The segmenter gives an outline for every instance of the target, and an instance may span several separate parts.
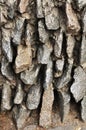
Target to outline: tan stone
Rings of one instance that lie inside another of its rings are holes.
[[[51,119],[52,111],[52,107],[54,99],[54,96],[52,84],[50,86],[45,89],[43,96],[42,102],[42,106],[40,116],[39,125],[47,128],[47,127],[51,126]]]
[[[75,34],[78,32],[79,32],[80,28],[80,26],[77,16],[72,8],[71,4],[67,2],[66,3],[66,12],[68,21],[67,25],[68,29],[69,32]]]
[[[19,10],[22,14],[23,13],[26,11],[26,8],[28,4],[28,0],[21,0],[19,6]]]
[[[30,45],[26,46],[20,45],[18,47],[17,54],[18,54],[15,61],[15,72],[18,73],[23,71],[27,69],[31,66],[32,58],[31,46]]]

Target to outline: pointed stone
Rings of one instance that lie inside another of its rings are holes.
[[[20,75],[22,81],[26,84],[28,85],[32,85],[36,83],[39,71],[40,67],[41,66],[33,65],[34,66],[30,67],[30,69],[25,71],[21,73],[21,77]]]
[[[23,91],[21,82],[19,82],[17,86],[17,89],[16,94],[14,99],[14,103],[17,104],[21,104],[23,100],[24,95],[24,91]]]
[[[2,110],[10,110],[12,106],[11,101],[11,97],[12,91],[11,90],[10,83],[7,82],[3,84],[2,94],[2,98],[1,105]]]
[[[54,94],[52,84],[44,90],[44,92],[42,100],[42,104],[40,116],[39,123],[40,126],[46,127],[50,127],[51,125],[51,119],[52,113],[52,109],[54,98]]]
[[[19,6],[19,10],[21,14],[22,13],[26,12],[26,9],[28,5],[28,0],[20,0]]]
[[[40,84],[39,83],[35,85],[33,85],[33,86],[29,88],[28,97],[27,95],[27,100],[26,104],[28,109],[31,110],[37,109],[40,102],[41,97],[41,93],[42,93]]]
[[[17,49],[17,56],[15,60],[15,72],[18,73],[19,73],[27,69],[31,66],[32,60],[32,55],[31,46],[29,45],[27,46],[19,45]]]
[[[3,35],[2,42],[2,49],[4,53],[4,54],[10,63],[11,61],[12,63],[13,57],[13,52],[11,44],[11,30],[6,29],[2,28],[2,37]]]
[[[86,96],[84,96],[82,101],[81,102],[81,117],[83,121],[86,121]]]
[[[74,72],[74,82],[71,87],[71,92],[73,95],[76,101],[77,102],[78,102],[85,96],[86,92],[86,74],[82,68],[81,67],[77,67]]]
[[[77,34],[80,30],[80,26],[77,16],[72,8],[72,5],[68,2],[66,2],[66,9],[67,21],[68,19],[67,23],[68,27],[67,25],[68,32],[73,34],[73,35]]]

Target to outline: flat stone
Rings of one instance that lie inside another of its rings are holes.
[[[55,42],[54,47],[54,53],[57,58],[61,57],[62,48],[63,38],[63,33],[61,29],[59,33],[57,32],[54,33],[54,38]]]
[[[42,93],[40,84],[39,83],[35,85],[33,85],[33,86],[29,88],[29,91],[27,96],[27,100],[26,104],[28,109],[31,110],[37,109],[40,102],[41,97],[41,93]]]
[[[86,35],[84,33],[82,37],[81,48],[81,54],[80,63],[83,68],[86,69]]]
[[[73,58],[73,53],[75,44],[75,40],[73,36],[70,35],[72,34],[68,34],[67,39],[67,52],[68,58],[71,58],[69,59]]]
[[[40,65],[39,66],[35,65],[34,64],[31,68],[30,66],[30,69],[23,72],[22,72],[20,77],[23,82],[28,85],[32,85],[36,83],[38,74],[39,73]]]
[[[3,84],[2,95],[1,108],[3,110],[10,110],[12,106],[11,101],[11,95],[12,93],[11,88],[9,82],[7,82]]]
[[[26,9],[28,5],[28,0],[20,0],[19,6],[19,10],[21,14],[22,13],[26,12]]]
[[[77,34],[80,30],[80,26],[77,16],[72,8],[72,5],[70,3],[66,2],[66,13],[68,22],[67,20],[67,26],[68,32],[73,34],[73,35]]]
[[[64,91],[60,91],[58,92],[59,98],[60,114],[61,120],[63,122],[65,120],[69,113],[70,109],[70,94],[68,92]]]
[[[18,82],[16,94],[14,99],[14,103],[17,104],[21,104],[23,100],[24,95],[24,91],[23,91],[21,82]]]
[[[30,114],[30,111],[26,109],[27,108],[23,105],[22,104],[19,110],[18,116],[16,122],[18,130],[21,130],[24,126],[26,122],[26,121],[28,118]]]
[[[19,45],[17,49],[17,56],[15,60],[15,72],[18,73],[19,73],[27,69],[31,66],[32,60],[32,55],[31,46],[29,45],[27,46]],[[22,61],[22,59],[23,59],[23,60]]]
[[[21,44],[21,39],[23,28],[25,18],[19,17],[17,19],[16,17],[15,26],[12,33],[12,40],[15,45],[17,45]]]
[[[39,123],[40,126],[46,127],[50,127],[51,125],[51,121],[52,111],[52,107],[54,99],[54,94],[52,84],[50,86],[45,89],[42,100],[42,104],[40,116]]]
[[[3,57],[2,60],[1,65],[1,69],[2,75],[6,77],[8,79],[13,82],[16,82],[14,81],[15,79],[14,74],[11,67],[9,63],[5,57]]]
[[[86,74],[82,68],[81,67],[77,67],[74,72],[74,81],[72,85],[70,91],[71,89],[71,92],[73,95],[76,101],[77,102],[78,102],[85,96],[86,92]]]
[[[3,34],[2,43],[2,49],[4,53],[4,54],[10,63],[11,61],[12,63],[13,57],[13,52],[11,44],[11,30],[6,29],[2,28],[2,36]]]
[[[84,96],[82,101],[81,102],[81,117],[83,121],[86,121],[86,96]]]
[[[43,18],[44,16],[43,9],[42,0],[37,0],[37,18]]]
[[[63,59],[57,59],[55,66],[55,70],[56,70],[54,75],[56,78],[61,76],[63,72],[64,62],[64,57],[61,58]]]
[[[51,46],[50,42],[47,43],[43,45],[38,48],[37,56],[38,60],[38,63],[44,64],[48,64],[49,60],[50,60],[50,56],[53,48],[52,49],[52,44]]]
[[[41,19],[38,23],[38,28],[39,36],[39,40],[43,43],[47,43],[49,40],[49,35],[45,28],[44,23]]]

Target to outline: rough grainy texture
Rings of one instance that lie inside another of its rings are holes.
[[[55,129],[61,130],[66,129],[78,130],[86,128],[79,125],[75,127],[76,122],[80,122],[79,119],[83,119],[84,123],[81,124],[84,125],[86,121],[86,107],[85,103],[86,99],[86,0],[0,0],[0,115],[9,115],[9,118],[14,122],[15,128],[13,126],[13,130],[47,130],[47,127],[52,127],[59,126]],[[12,130],[12,129],[8,120],[6,127],[1,122],[3,122],[3,117],[0,122],[0,130]],[[63,125],[68,123],[68,127]],[[73,123],[74,127],[71,127]],[[48,129],[54,129],[53,127]],[[70,123],[70,128],[69,127]]]

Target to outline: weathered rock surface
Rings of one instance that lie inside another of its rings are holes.
[[[21,80],[26,84],[32,85],[36,83],[38,74],[39,73],[40,65],[39,66],[33,65],[33,67],[32,65],[30,69],[25,71],[21,73]]]
[[[78,102],[85,96],[86,92],[86,74],[82,68],[81,67],[77,67],[74,72],[74,82],[71,87],[71,92],[73,95],[76,101],[77,102]]]
[[[42,106],[40,116],[39,125],[44,127],[48,127],[51,126],[51,119],[52,111],[52,107],[54,99],[54,96],[52,84],[50,86],[45,89],[42,100]]]
[[[17,86],[17,89],[16,94],[14,99],[14,103],[17,104],[21,104],[23,100],[24,95],[24,91],[23,91],[21,82],[19,82]]]
[[[83,33],[86,33],[86,11],[84,12],[83,21]]]
[[[12,93],[10,85],[11,84],[7,82],[3,84],[2,97],[1,106],[2,110],[10,110],[12,106],[11,101],[11,97]]]
[[[27,100],[26,104],[28,109],[31,110],[37,109],[40,102],[41,94],[42,93],[40,84],[39,83],[35,85],[33,85],[33,86],[29,88],[28,97],[27,95]]]
[[[80,31],[80,27],[79,22],[77,16],[72,8],[72,5],[68,2],[66,2],[66,10],[67,18],[68,22],[67,20],[68,24],[67,22],[68,27],[67,25],[68,32],[73,34],[73,35],[79,32]]]
[[[18,115],[17,120],[16,121],[18,130],[20,130],[24,127],[25,123],[28,118],[30,114],[30,111],[26,109],[27,108],[23,105],[21,105]]]
[[[81,9],[86,6],[86,1],[84,0],[76,0],[78,7]]]
[[[19,9],[20,13],[24,13],[25,12],[28,5],[28,0],[20,0],[19,7]]]
[[[42,0],[37,0],[37,17],[39,18],[43,18],[44,17],[43,6]]]
[[[31,66],[32,61],[32,57],[31,46],[29,45],[27,46],[19,45],[17,49],[17,56],[15,62],[15,72],[18,73],[19,73],[27,69]]]
[[[38,57],[38,63],[44,64],[48,64],[52,50],[53,49],[51,44],[49,43],[51,42],[47,42],[47,43],[43,45],[38,48],[37,59]]]
[[[2,47],[4,54],[7,58],[9,62],[12,62],[13,58],[13,53],[11,43],[11,30],[9,30],[2,28],[2,33],[3,37],[2,42]]]
[[[84,122],[85,120],[86,122],[86,96],[84,96],[83,100],[81,102],[81,116]]]

